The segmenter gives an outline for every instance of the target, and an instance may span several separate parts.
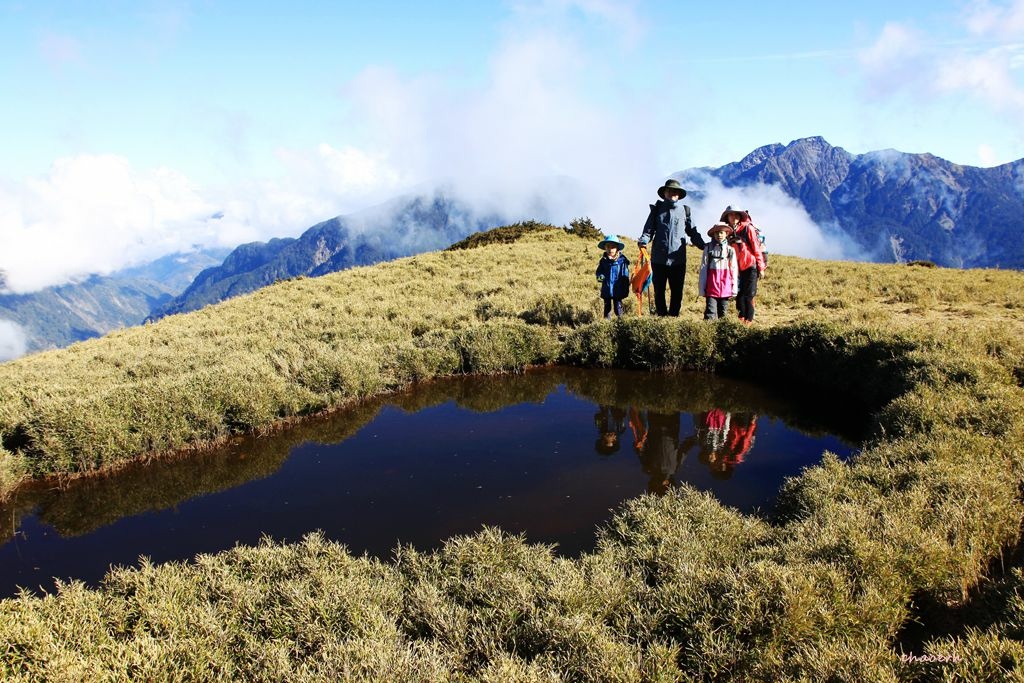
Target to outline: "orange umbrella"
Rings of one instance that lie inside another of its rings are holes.
[[[631,290],[636,294],[638,302],[637,307],[638,316],[642,314],[643,293],[647,291],[652,281],[652,273],[650,261],[646,245],[639,246],[640,254],[640,259],[636,269],[630,279]]]

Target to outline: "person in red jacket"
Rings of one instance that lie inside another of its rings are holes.
[[[763,277],[766,267],[766,263],[757,232],[748,212],[728,205],[721,215],[721,221],[734,229],[730,242],[736,252],[739,275],[738,291],[736,297],[736,303],[739,319],[746,324],[750,324],[754,318],[754,299],[756,295],[759,280]]]
[[[757,415],[752,413],[724,413],[725,417],[712,420],[715,411],[710,411],[705,421],[705,437],[702,442],[700,460],[708,465],[711,475],[717,479],[730,479],[736,467],[744,461],[755,442]]]
[[[736,413],[731,416],[729,429],[723,450],[723,459],[732,466],[742,463],[754,444],[757,426],[757,415],[752,413]]]

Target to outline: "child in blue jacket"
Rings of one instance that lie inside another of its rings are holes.
[[[618,240],[612,235],[607,235],[597,246],[605,252],[600,260],[595,273],[597,279],[601,284],[600,296],[604,301],[604,315],[606,319],[610,318],[613,305],[615,314],[619,318],[622,314],[622,301],[629,295],[630,287],[630,262],[621,252],[625,244]]]

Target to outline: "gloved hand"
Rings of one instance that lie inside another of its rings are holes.
[[[598,274],[596,277],[597,281],[599,282],[603,282],[605,278],[606,277],[602,274]]]

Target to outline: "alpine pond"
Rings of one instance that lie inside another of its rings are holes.
[[[657,373],[551,368],[519,375],[457,378],[422,384],[406,392],[367,401],[269,437],[241,439],[222,449],[179,459],[132,466],[108,476],[85,478],[60,488],[27,487],[2,510],[9,525],[0,553],[3,596],[16,595],[18,588],[54,590],[53,577],[97,583],[111,565],[134,565],[143,555],[157,562],[182,560],[270,537],[291,542],[318,528],[354,552],[387,557],[399,542],[430,549],[452,535],[470,533],[487,524],[525,535],[529,541],[557,544],[558,552],[572,556],[593,548],[595,530],[623,500],[683,483],[714,493],[722,502],[745,511],[769,510],[783,479],[818,461],[825,449],[845,458],[852,452],[859,428],[839,414],[830,414],[778,398],[754,386],[700,373]]]

